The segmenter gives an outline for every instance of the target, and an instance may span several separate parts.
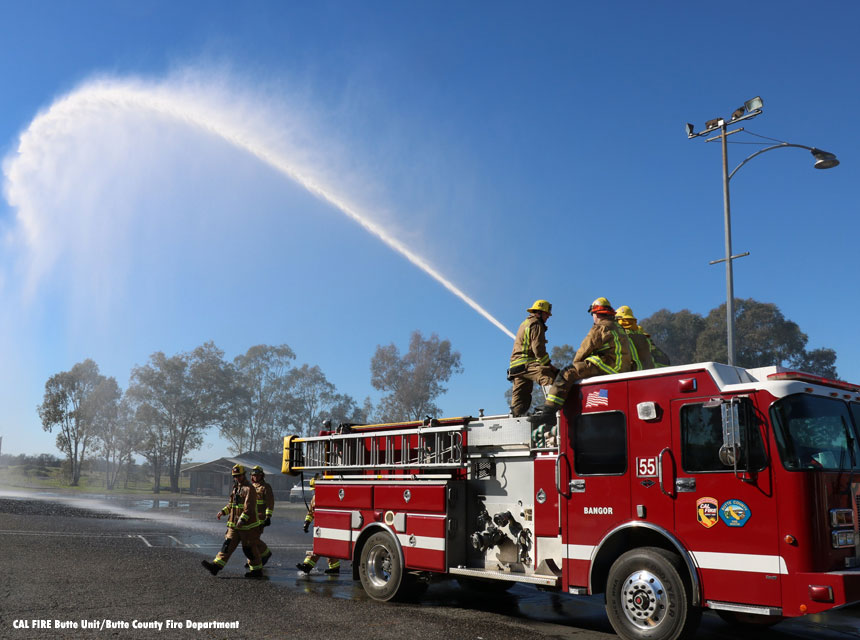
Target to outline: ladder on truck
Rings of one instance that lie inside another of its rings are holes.
[[[463,468],[466,462],[465,440],[464,435],[471,417],[374,425],[352,425],[343,432],[310,437],[289,436],[285,438],[283,471],[287,473],[344,471],[349,470],[373,470],[440,469]]]

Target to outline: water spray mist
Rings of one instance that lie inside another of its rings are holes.
[[[514,338],[513,334],[487,311],[428,263],[354,205],[298,166],[281,150],[273,148],[264,137],[263,133],[237,123],[227,110],[207,101],[199,95],[178,91],[164,85],[149,86],[138,83],[115,81],[102,81],[84,86],[54,103],[48,110],[35,118],[21,137],[18,153],[6,166],[7,179],[13,186],[16,178],[16,163],[26,159],[29,154],[38,155],[45,152],[57,132],[72,128],[77,117],[99,110],[124,110],[156,113],[206,131],[251,154],[337,209],[430,276],[508,336]]]

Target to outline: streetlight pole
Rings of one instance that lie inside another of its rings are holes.
[[[727,330],[727,359],[730,366],[734,366],[734,316],[733,267],[732,262],[731,221],[728,164],[727,151],[727,128],[724,120],[721,125],[722,156],[724,212],[725,257],[726,271],[726,285],[727,297],[726,308]]]
[[[730,172],[728,171],[727,136],[743,131],[743,127],[727,132],[727,122],[722,118],[716,118],[707,122],[704,130],[696,133],[692,124],[686,124],[688,140],[719,130],[719,135],[709,138],[706,143],[721,139],[724,206],[725,257],[711,262],[709,264],[726,263],[726,317],[727,355],[728,365],[735,365],[735,350],[734,337],[735,321],[732,260],[749,255],[749,251],[732,256],[730,193],[729,184],[731,179],[740,168],[752,159],[765,152],[784,147],[795,147],[809,150],[815,159],[814,167],[818,169],[828,169],[838,165],[839,161],[834,154],[812,147],[784,142],[770,146],[750,155]],[[763,104],[760,96],[745,102],[743,106],[734,111],[728,124],[732,124],[761,114]]]

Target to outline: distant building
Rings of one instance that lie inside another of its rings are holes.
[[[190,478],[190,492],[195,495],[210,496],[228,496],[232,485],[231,468],[238,464],[245,466],[250,479],[250,470],[257,465],[261,466],[265,473],[267,482],[272,486],[276,500],[289,501],[289,492],[296,479],[281,473],[281,460],[278,455],[260,452],[248,452],[232,457],[224,457],[208,462],[190,465],[182,470],[182,476]]]

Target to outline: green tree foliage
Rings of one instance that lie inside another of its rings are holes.
[[[94,397],[95,391],[105,379],[99,372],[99,368],[94,361],[89,359],[74,365],[70,371],[57,373],[46,382],[43,401],[37,408],[44,430],[50,432],[57,428],[56,445],[67,457],[71,485],[76,487],[79,483],[82,467],[96,430],[96,422],[98,418],[99,404]]]
[[[672,364],[680,364],[697,362],[696,357],[697,341],[705,326],[705,319],[700,315],[685,309],[678,312],[672,312],[667,309],[661,309],[639,323],[641,327],[650,335],[652,339],[668,356]],[[725,342],[725,334],[723,334],[723,342]],[[721,361],[726,361],[724,356]]]
[[[305,364],[291,370],[286,381],[287,393],[282,422],[284,433],[289,432],[307,435],[316,435],[326,420],[331,420],[334,425],[340,422],[366,422],[367,417],[350,396],[338,393],[335,385],[330,382],[319,367]]]
[[[382,398],[377,409],[378,417],[381,421],[416,420],[437,415],[442,411],[433,402],[448,389],[443,384],[455,374],[463,371],[460,361],[460,353],[452,350],[450,341],[441,339],[434,333],[426,340],[418,330],[411,334],[409,349],[402,357],[396,345],[378,346],[371,362],[371,383],[377,390],[388,392]]]
[[[226,413],[230,395],[234,388],[233,370],[223,359],[224,353],[210,341],[188,353],[181,353],[168,358],[161,352],[151,354],[149,364],[133,368],[128,393],[134,401],[139,415],[155,421],[151,427],[163,431],[154,441],[160,446],[166,445],[166,457],[164,461],[169,478],[171,491],[178,492],[181,465],[186,455],[200,447],[205,433],[210,427],[221,423]]]
[[[288,402],[288,379],[295,354],[287,344],[277,346],[261,345],[252,346],[244,355],[237,356],[233,361],[234,373],[233,382],[224,418],[220,426],[220,435],[231,443],[231,450],[237,454],[248,451],[280,451],[282,434],[280,430],[283,420],[285,407]]]
[[[105,462],[106,486],[108,490],[113,489],[121,472],[131,461],[131,455],[137,444],[137,433],[131,423],[130,407],[123,399],[122,391],[114,378],[110,377],[102,380],[92,395],[92,402],[95,408],[94,415],[94,432],[95,448],[102,456]]]
[[[778,365],[800,369],[818,375],[836,379],[836,352],[827,347],[806,351],[807,338],[796,323],[786,319],[775,304],[758,302],[752,299],[735,299],[735,344],[737,365],[749,368]],[[725,303],[712,310],[705,318],[686,310],[674,313],[664,309],[641,321],[641,325],[670,357],[673,364],[684,364],[709,361],[722,362],[727,361]]]

